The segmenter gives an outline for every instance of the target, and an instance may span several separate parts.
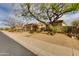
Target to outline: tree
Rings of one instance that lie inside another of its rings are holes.
[[[4,25],[8,26],[12,28],[15,28],[16,24],[16,20],[12,18],[8,18],[7,20],[6,18]]]
[[[6,19],[4,25],[8,26],[12,28],[15,28],[17,25],[22,26],[23,24],[24,23],[19,20],[17,20],[13,18],[9,17],[10,18]]]
[[[71,4],[57,3],[53,3],[47,4],[46,3],[42,4],[32,4],[28,3],[25,3],[21,4],[22,9],[22,13],[21,11],[22,16],[27,17],[25,16],[33,18],[42,23],[49,27],[51,29],[53,28],[49,25],[53,25],[53,23],[54,23],[65,14],[69,12],[75,12],[79,10],[79,4],[78,3],[76,4],[73,3]]]

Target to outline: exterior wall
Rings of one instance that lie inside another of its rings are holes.
[[[41,28],[45,28],[45,25],[43,24],[38,23],[36,24],[28,24],[23,27],[24,30],[27,31],[35,29],[33,27],[33,25],[36,25],[40,31]]]
[[[66,24],[62,23],[62,26],[68,26]]]
[[[16,27],[16,31],[23,31],[23,30],[22,26],[16,26],[15,29]]]
[[[31,25],[26,25],[23,27],[24,31],[28,31],[31,30]]]
[[[57,22],[52,25],[56,26],[68,26],[63,22]]]
[[[57,26],[62,26],[62,23],[55,23],[52,25]]]
[[[44,29],[46,29],[46,26],[45,25],[41,23],[36,23],[38,24],[27,24],[23,26],[16,26],[16,29],[19,30],[26,31],[33,30],[33,25],[37,25],[39,30]],[[58,26],[63,27],[61,26],[65,26],[67,25],[62,22],[58,22],[53,24],[56,26]]]

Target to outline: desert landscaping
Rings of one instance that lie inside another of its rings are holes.
[[[59,45],[67,47],[72,48],[79,50],[79,45],[78,47],[79,41],[79,40],[74,38],[71,38],[64,34],[58,33],[56,33],[56,34],[52,36],[53,35],[49,35],[45,33],[34,33],[32,34],[28,32],[12,32],[2,31],[4,32],[11,33],[9,34],[14,35],[20,38],[20,37],[24,37],[27,38],[25,37],[36,39],[41,41],[45,41],[45,42]],[[26,38],[26,40],[27,40],[27,39]]]
[[[73,39],[64,34],[56,33],[55,35],[51,36],[52,35],[48,35],[45,33],[32,33],[32,34],[28,32],[14,32],[2,31],[2,32],[12,38],[13,38],[13,40],[17,42],[23,46],[27,48],[31,51],[37,55],[72,55],[73,54],[77,56],[78,54],[79,56],[78,50],[79,52],[79,45],[78,47],[79,41],[77,39]],[[53,45],[56,47],[51,46]],[[42,52],[39,52],[40,51]],[[68,51],[70,52],[67,52]]]
[[[0,35],[1,40],[2,42],[0,44],[2,44],[1,46],[7,53],[6,49],[8,50],[8,54],[13,55],[32,55],[37,56],[35,55],[40,56],[55,56],[53,55],[58,56],[79,56],[79,16],[78,18],[79,14],[78,14],[79,9],[79,5],[78,3],[74,4],[76,3],[68,3],[70,4],[64,3],[48,3],[50,4],[44,3],[39,3],[41,4],[35,3],[37,4],[31,3],[24,3],[20,4],[13,4],[9,5],[12,7],[10,7],[11,9],[10,13],[12,13],[12,15],[8,15],[8,14],[7,12],[7,16],[6,18],[1,20]],[[3,7],[4,5],[7,6],[4,4],[3,3]],[[2,47],[2,45],[3,45],[5,46]],[[5,7],[1,8],[3,9]],[[14,48],[15,50],[15,51],[13,50]],[[4,48],[7,47],[9,48]],[[12,47],[13,49],[10,48]]]

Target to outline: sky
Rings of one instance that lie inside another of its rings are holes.
[[[11,15],[12,10],[12,6],[11,8],[10,4],[6,4],[0,3],[0,27],[7,27],[5,26],[4,26],[3,22],[5,18],[6,19],[9,15],[10,13]]]
[[[7,3],[0,3],[0,27],[7,27],[3,24],[8,17],[15,17],[17,20],[18,18],[14,16],[14,14],[13,10],[15,9],[19,9],[20,8],[18,4],[17,3],[15,7],[12,6],[15,4]],[[79,12],[78,12],[74,14],[72,13],[73,14],[68,14],[64,15],[61,19],[62,19],[67,23],[65,24],[71,25],[71,22],[74,20],[78,20],[79,18]],[[19,18],[20,20],[24,18]],[[17,10],[17,12],[18,12],[18,11]]]

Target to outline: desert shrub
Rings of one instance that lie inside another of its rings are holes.
[[[42,26],[41,31],[46,31],[46,29],[47,28],[43,27]]]
[[[68,27],[66,26],[62,28],[63,32],[66,33],[71,33],[72,31],[72,27]]]
[[[34,30],[30,30],[30,34],[31,33],[37,32]]]
[[[3,28],[0,30],[5,30],[11,32],[17,31],[16,30],[16,28]]]
[[[10,32],[13,32],[17,30],[14,28],[8,28],[9,33]]]
[[[73,28],[74,27],[77,27],[79,22],[79,20],[74,20],[72,23]]]
[[[62,27],[58,26],[51,26],[51,31],[49,28],[48,33],[48,34],[53,35],[56,33],[62,33],[63,31],[62,32]]]
[[[38,29],[34,30],[35,29],[31,30],[30,29],[30,33],[39,33],[43,31]]]
[[[68,30],[68,27],[63,27],[62,29],[65,34]]]
[[[63,31],[61,26],[56,26],[50,25],[50,26],[46,28],[48,32],[58,33],[62,33]]]
[[[37,29],[36,32],[39,33],[45,30]]]
[[[53,26],[52,31],[55,33],[62,33],[63,32],[61,27],[59,26]]]
[[[77,35],[76,33],[76,38],[79,39],[79,32]]]
[[[70,33],[65,34],[69,37],[72,37],[72,34]]]
[[[35,32],[38,28],[38,25],[34,24],[33,23],[32,27]]]
[[[0,28],[0,30],[4,30],[4,28]]]
[[[7,31],[11,28],[4,28],[4,30],[8,30]]]

